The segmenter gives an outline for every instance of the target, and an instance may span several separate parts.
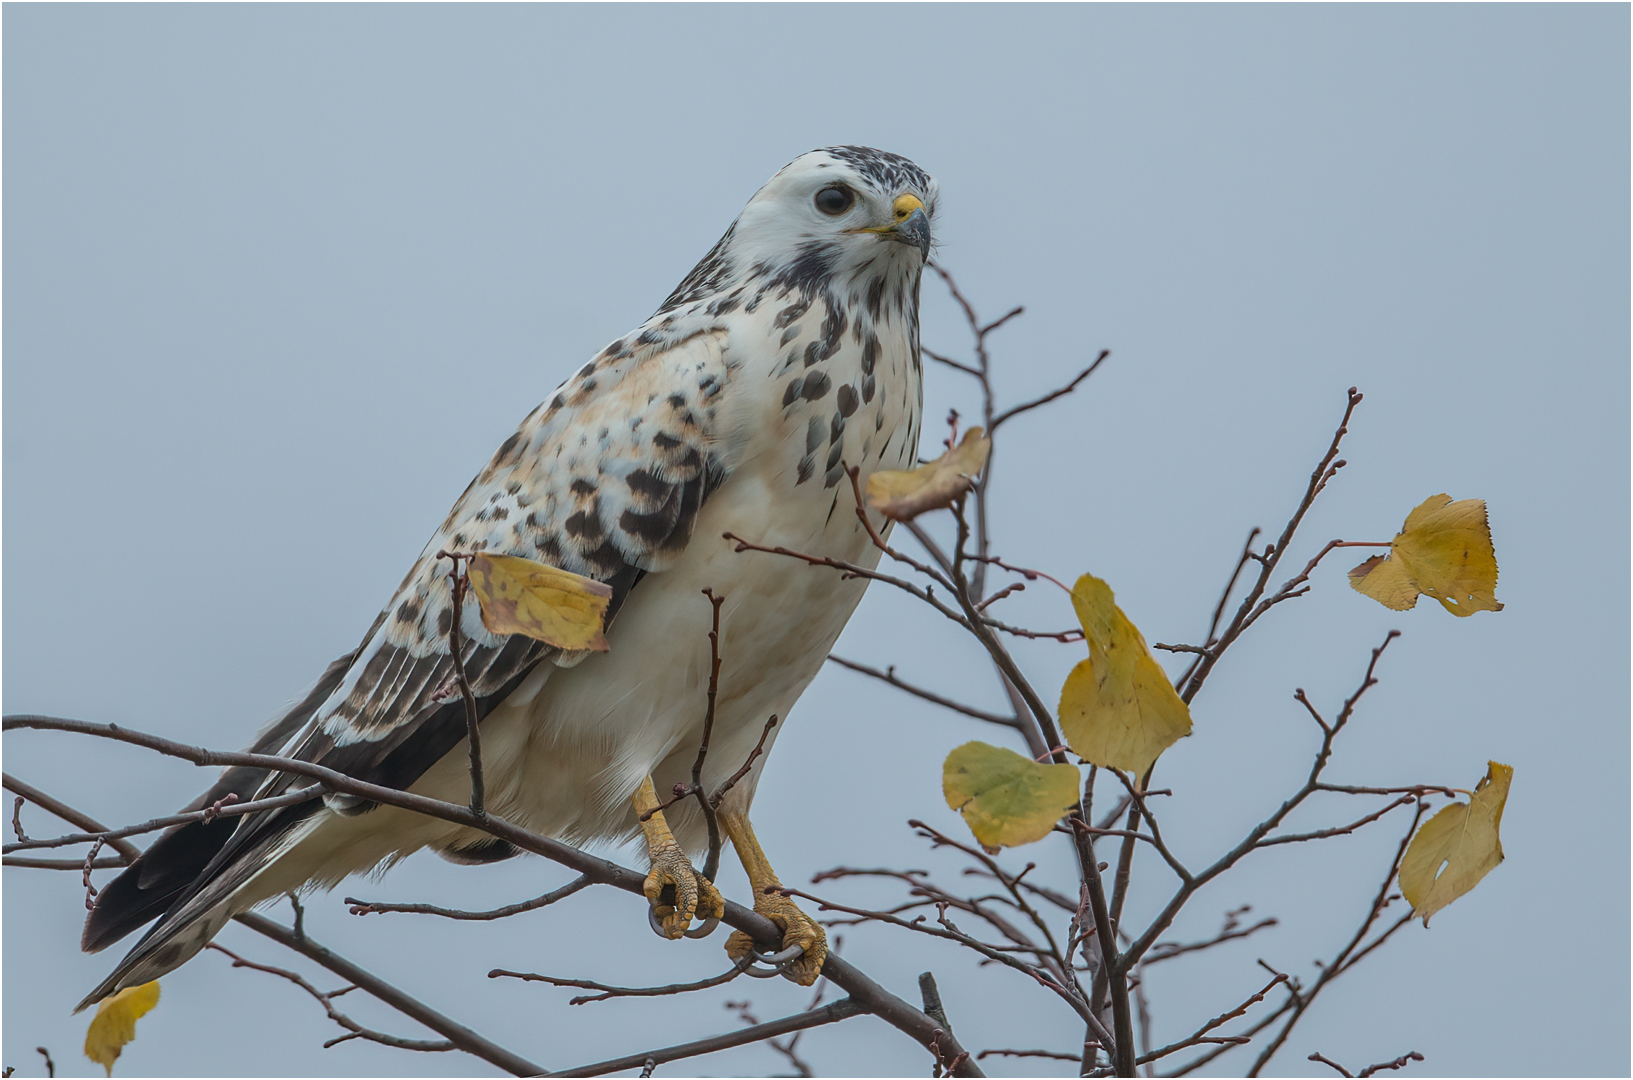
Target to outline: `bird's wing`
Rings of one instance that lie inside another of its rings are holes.
[[[598,579],[614,587],[608,621],[643,574],[671,566],[690,539],[700,508],[728,471],[731,440],[718,419],[736,367],[727,356],[726,331],[716,324],[666,344],[629,338],[603,352],[527,418],[465,491],[377,619],[326,698],[308,707],[304,724],[272,752],[319,764],[376,784],[405,789],[465,736],[464,707],[454,683],[449,640],[453,598],[444,550],[520,555]],[[88,1002],[128,981],[125,977],[193,920],[216,907],[266,863],[281,837],[316,808],[316,802],[245,816],[154,927]],[[529,638],[496,636],[485,629],[473,599],[462,612],[463,660],[483,717],[543,660],[567,665],[579,658]],[[281,772],[264,780],[254,797],[266,798],[308,782]],[[111,910],[90,918],[122,927],[113,937],[97,935],[101,946],[140,923]]]
[[[600,580],[614,587],[609,621],[643,573],[665,569],[685,548],[704,500],[724,476],[726,465],[715,417],[731,377],[723,328],[701,332],[670,348],[637,350],[620,359],[608,352],[586,366],[525,420],[463,494],[373,626],[339,685],[282,753],[377,783],[405,788],[465,735],[463,707],[455,687],[449,633],[453,615],[449,563],[436,557],[442,551],[520,555]],[[484,628],[475,601],[465,604],[460,624],[467,675],[483,715],[538,663],[548,658],[564,664],[579,659],[532,639],[494,635]]]

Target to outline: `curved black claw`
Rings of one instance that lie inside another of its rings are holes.
[[[798,960],[805,952],[803,945],[795,944],[785,949],[771,953],[752,952],[753,962],[745,970],[745,974],[758,978],[771,978],[781,976],[787,973],[787,966]],[[755,962],[770,965],[763,969],[755,966]]]

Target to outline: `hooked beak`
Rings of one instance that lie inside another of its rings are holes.
[[[928,218],[921,200],[912,194],[903,194],[896,199],[893,205],[894,222],[889,225],[867,228],[860,231],[877,233],[884,238],[908,244],[917,248],[923,257],[927,258],[931,242],[931,232]]]

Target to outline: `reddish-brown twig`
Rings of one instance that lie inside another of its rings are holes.
[[[488,978],[513,978],[527,982],[541,982],[557,986],[585,989],[600,992],[593,995],[583,995],[572,998],[568,1004],[577,1005],[620,997],[643,997],[672,996],[722,985],[739,977],[755,959],[750,952],[724,973],[696,981],[658,986],[632,988],[611,986],[591,981],[520,972],[496,968],[488,971]]]
[[[543,908],[576,893],[592,883],[588,877],[582,875],[567,884],[533,899],[484,911],[470,911],[440,907],[426,904],[394,904],[362,901],[348,896],[342,901],[350,906],[348,913],[359,916],[381,913],[405,913],[434,915],[461,921],[492,921]]]
[[[331,1020],[347,1030],[348,1034],[327,1041],[322,1045],[326,1049],[353,1039],[360,1039],[402,1049],[424,1052],[444,1052],[461,1048],[449,1040],[418,1040],[389,1035],[360,1025],[334,1007],[333,999],[358,988],[355,984],[334,991],[322,992],[296,972],[251,961],[218,944],[212,942],[206,947],[230,957],[233,968],[245,968],[278,976],[296,985],[320,1003]]]
[[[475,696],[467,676],[463,657],[462,606],[469,579],[462,563],[468,563],[475,555],[445,551],[438,552],[437,559],[450,559],[451,598],[452,610],[448,634],[450,651],[456,680],[462,695],[467,730],[469,770],[471,791],[469,807],[478,820],[486,817],[484,776],[478,717]]]

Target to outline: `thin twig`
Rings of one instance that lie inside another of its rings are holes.
[[[1320,973],[1309,989],[1302,992],[1285,1023],[1259,1055],[1246,1075],[1253,1077],[1258,1075],[1284,1043],[1294,1027],[1308,1010],[1321,990],[1334,978],[1345,970],[1351,954],[1359,947],[1374,923],[1390,901],[1390,891],[1408,846],[1424,813],[1424,805],[1419,801],[1410,826],[1403,836],[1367,915],[1354,935],[1330,963],[1323,965]]]
[[[90,833],[101,835],[112,831],[94,819],[41,790],[19,780],[9,774],[0,774],[0,782],[6,790],[27,798],[29,802],[49,812],[70,824],[76,825]],[[134,861],[142,851],[123,837],[113,837],[106,843],[128,861]],[[76,861],[76,867],[84,864]]]
[[[7,845],[2,849],[8,854],[16,851],[59,847],[99,840],[107,844],[116,839],[161,830],[175,825],[201,821],[208,822],[216,818],[237,816],[299,804],[321,796],[325,788],[323,784],[316,784],[280,796],[240,803],[224,800],[198,811],[179,814],[113,830],[103,834],[86,832]]]
[[[1233,928],[1225,930],[1211,939],[1186,944],[1158,943],[1142,961],[1147,966],[1183,955],[1206,950],[1228,941],[1246,938],[1260,930],[1278,925],[1278,920],[1272,916],[1245,928]]]
[[[472,560],[475,555],[441,551],[436,559],[448,558],[451,563],[452,616],[448,632],[450,649],[456,680],[462,695],[467,730],[469,770],[471,791],[469,809],[479,819],[485,818],[485,788],[479,726],[475,696],[466,674],[463,655],[462,624],[462,603],[469,579],[461,563]]]
[[[1152,947],[1158,936],[1166,930],[1183,906],[1196,891],[1240,861],[1246,855],[1262,846],[1261,841],[1313,793],[1320,789],[1320,776],[1331,756],[1335,740],[1349,721],[1366,690],[1377,683],[1376,668],[1386,648],[1399,635],[1399,631],[1390,631],[1380,646],[1374,648],[1361,684],[1349,698],[1317,751],[1305,784],[1285,801],[1268,817],[1252,828],[1244,839],[1205,869],[1197,872],[1189,882],[1183,883],[1151,924],[1124,952],[1120,962],[1130,967]]]
[[[1043,1058],[1076,1062],[1080,1059],[1080,1055],[1075,1053],[1066,1053],[1042,1050],[990,1049],[979,1052],[976,1056],[978,1061],[989,1056],[1002,1056],[1024,1058]]]
[[[1391,1061],[1372,1065],[1365,1068],[1357,1075],[1362,1078],[1370,1077],[1383,1070],[1396,1070],[1404,1068],[1410,1061],[1423,1062],[1425,1058],[1423,1054],[1413,1051]]]
[[[1067,384],[1038,398],[1010,408],[1000,413],[992,419],[989,431],[995,431],[1005,422],[1017,416],[1051,402],[1071,393],[1085,380],[1091,376],[1110,355],[1110,351],[1103,349],[1094,361],[1079,373]],[[994,328],[1004,320],[1000,320],[989,328]],[[1018,314],[1020,309],[1016,309],[1012,314]]]
[[[764,752],[766,742],[779,719],[774,713],[768,719],[763,727],[761,735],[755,746],[741,767],[731,776],[708,798],[711,808],[717,809],[728,792],[748,774],[757,758]]]
[[[567,884],[533,899],[484,911],[470,911],[446,908],[427,904],[393,904],[362,901],[348,896],[342,901],[350,906],[349,913],[360,916],[379,913],[406,913],[434,915],[461,921],[491,921],[546,907],[579,891],[592,883],[588,876],[580,876]]]
[[[357,988],[354,984],[328,993],[320,991],[303,977],[295,972],[247,960],[223,946],[212,942],[206,947],[228,956],[234,968],[247,968],[282,977],[298,986],[322,1005],[330,1019],[350,1033],[323,1043],[325,1049],[352,1039],[360,1039],[400,1049],[424,1052],[443,1052],[462,1048],[449,1040],[416,1040],[394,1036],[360,1025],[334,1007],[333,998]]]
[[[1277,541],[1258,557],[1261,569],[1230,623],[1218,637],[1210,654],[1201,658],[1180,688],[1180,696],[1188,704],[1195,698],[1212,669],[1232,643],[1261,615],[1286,595],[1266,600],[1261,605],[1261,597],[1304,517],[1325,486],[1345,463],[1337,457],[1342,440],[1348,429],[1348,424],[1363,396],[1354,386],[1348,389],[1346,408],[1327,450],[1312,473],[1304,495]]]
[[[1314,1061],[1328,1066],[1336,1071],[1342,1076],[1353,1080],[1354,1074],[1340,1064],[1327,1058],[1318,1052],[1314,1052],[1308,1056],[1307,1060]]]
[[[630,1055],[556,1072],[549,1075],[561,1077],[593,1077],[626,1069],[641,1068],[649,1061],[655,1065],[699,1056],[850,1018],[868,1011],[849,997],[824,1006],[778,1020],[692,1042]],[[982,1075],[978,1070],[960,1075]]]
[[[488,978],[513,978],[526,982],[541,982],[556,986],[593,990],[599,993],[574,997],[568,1003],[573,1006],[620,997],[642,997],[671,996],[719,986],[736,979],[755,961],[751,951],[722,974],[691,982],[670,984],[660,986],[632,988],[611,986],[591,981],[520,972],[497,968],[488,971]]]
[[[711,603],[711,629],[709,635],[711,663],[706,695],[707,703],[698,753],[692,769],[692,789],[705,820],[708,838],[708,850],[702,875],[712,882],[718,874],[722,845],[720,830],[716,813],[719,803],[705,794],[702,782],[702,772],[709,749],[716,709],[722,660],[720,649],[720,624],[721,610],[725,597],[715,595],[711,588],[705,587],[701,592]]]
[[[85,864],[84,860],[71,859],[36,858],[24,856],[4,856],[0,861],[0,865],[11,867],[37,869],[83,871]],[[92,869],[111,869],[128,865],[128,861],[120,856],[105,856],[93,860]]]
[[[952,700],[918,686],[908,683],[896,676],[894,664],[883,671],[831,654],[826,659],[843,667],[872,677],[927,701],[975,719],[1013,728],[1019,725],[1013,716],[1007,717],[977,709]]]

